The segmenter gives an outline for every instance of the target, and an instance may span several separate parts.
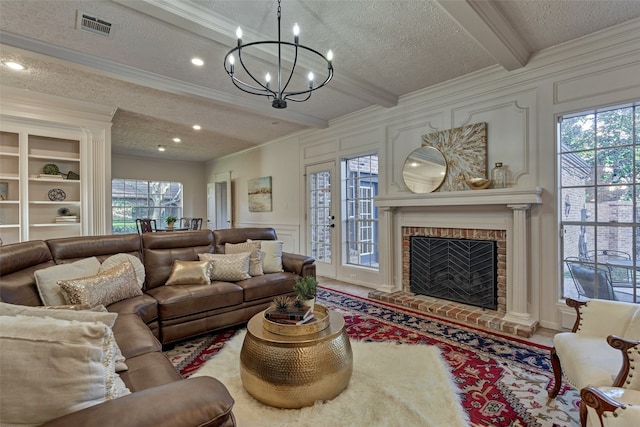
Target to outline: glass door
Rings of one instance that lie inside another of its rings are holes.
[[[307,208],[308,252],[316,261],[317,276],[336,278],[336,261],[338,257],[335,245],[336,222],[333,206],[337,205],[333,201],[333,194],[331,185],[335,174],[335,162],[330,162],[306,167],[307,187]]]

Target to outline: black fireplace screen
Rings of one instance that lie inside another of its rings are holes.
[[[425,295],[429,296],[495,310],[497,306],[497,245],[494,241],[444,238],[413,236],[410,239],[410,290],[415,294]]]

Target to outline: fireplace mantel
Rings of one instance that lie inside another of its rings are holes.
[[[522,189],[518,188],[492,189],[444,192],[438,192],[423,194],[410,194],[394,196],[379,196],[375,198],[376,206],[385,208],[404,207],[452,206],[506,205],[529,204],[542,204],[542,189],[539,187]]]
[[[529,287],[528,278],[529,262],[528,255],[529,251],[527,211],[534,205],[542,204],[542,190],[539,186],[532,188],[515,188],[441,192],[422,194],[410,194],[394,196],[379,196],[375,198],[376,206],[382,209],[380,229],[385,230],[385,240],[396,245],[402,245],[400,231],[395,229],[396,223],[394,219],[402,212],[402,208],[446,209],[448,207],[471,206],[492,206],[494,210],[512,209],[512,218],[507,243],[509,250],[507,257],[509,265],[508,269],[506,313],[503,320],[531,327],[537,324],[537,318],[529,310],[528,299]],[[386,257],[386,265],[390,266],[385,273],[385,284],[379,291],[392,292],[399,290],[395,280],[394,254],[394,250],[387,250],[382,256]]]

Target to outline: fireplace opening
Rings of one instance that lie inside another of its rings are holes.
[[[424,295],[462,303],[493,310],[497,309],[497,241],[417,236],[410,236],[410,290],[415,294]]]

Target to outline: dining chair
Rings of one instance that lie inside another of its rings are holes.
[[[155,219],[145,218],[139,219],[141,218],[137,219],[136,218],[136,222],[138,233],[139,234],[141,234],[149,232],[157,232],[156,221]]]
[[[201,229],[203,219],[201,218],[187,217],[182,217],[180,220],[180,227],[182,228],[186,228],[190,230],[197,230]]]

